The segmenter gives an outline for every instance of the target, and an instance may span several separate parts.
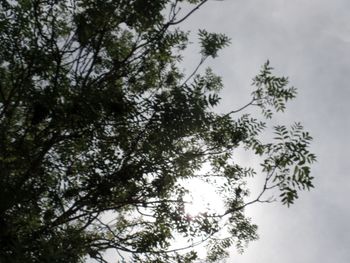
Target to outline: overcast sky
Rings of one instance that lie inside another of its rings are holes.
[[[298,89],[298,98],[289,104],[286,114],[277,116],[283,124],[300,120],[306,129],[314,136],[313,151],[318,155],[318,163],[313,166],[316,187],[312,192],[303,194],[294,206],[287,208],[278,204],[254,206],[249,212],[259,227],[260,240],[251,243],[243,255],[238,255],[233,251],[229,262],[242,263],[305,263],[350,263],[350,212],[348,198],[350,191],[350,142],[348,138],[350,124],[349,87],[350,65],[350,0],[226,0],[209,2],[187,21],[186,28],[205,28],[209,31],[225,33],[232,38],[232,45],[220,53],[220,57],[213,63],[215,71],[223,77],[226,88],[223,92],[224,99],[222,109],[233,108],[250,95],[249,86],[253,77],[268,58],[277,72],[290,77],[290,83]]]

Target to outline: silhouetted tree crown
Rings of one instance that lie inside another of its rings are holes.
[[[274,126],[275,139],[264,143],[260,134],[266,128],[265,119],[271,118],[275,111],[284,111],[286,101],[295,98],[296,90],[288,85],[288,78],[274,76],[268,61],[254,79],[251,100],[241,108],[222,114],[214,110],[220,101],[221,79],[210,68],[198,71],[208,57],[216,58],[219,50],[229,44],[229,38],[223,34],[207,32],[204,28],[198,32],[201,59],[193,73],[185,74],[181,68],[181,53],[188,45],[188,34],[178,27],[207,0],[61,0],[1,0],[0,5],[0,256],[0,262],[83,262],[88,257],[104,263],[103,252],[112,248],[121,262],[191,262],[197,259],[195,244],[204,243],[208,249],[208,262],[217,260],[227,255],[226,249],[234,245],[239,249],[248,241],[256,239],[256,226],[244,215],[244,208],[250,204],[267,201],[264,192],[277,195],[283,204],[290,205],[298,196],[296,191],[313,188],[310,165],[316,158],[308,149],[311,137],[297,122],[290,127]],[[223,199],[224,209],[222,213],[210,210],[191,217],[186,211],[186,182],[194,178],[212,184]],[[235,160],[233,152],[241,147],[261,159],[261,170],[244,167]],[[256,198],[248,199],[247,177],[265,178],[263,188]],[[259,119],[245,112],[251,106],[262,110]],[[178,248],[174,242],[175,237],[182,237],[187,243]]]

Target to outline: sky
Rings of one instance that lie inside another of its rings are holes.
[[[216,73],[223,77],[225,88],[222,93],[223,100],[221,107],[223,111],[236,108],[249,97],[251,80],[268,58],[278,74],[289,76],[291,84],[298,89],[298,97],[287,105],[287,111],[282,115],[276,115],[277,120],[284,125],[299,120],[314,138],[312,149],[319,161],[311,168],[315,181],[315,188],[310,192],[303,193],[294,205],[289,208],[283,206],[279,203],[256,205],[247,211],[259,228],[259,240],[251,243],[241,256],[232,249],[228,262],[243,263],[263,262],[276,263],[320,263],[350,263],[350,206],[348,202],[348,196],[350,192],[350,142],[348,138],[350,123],[350,90],[349,86],[350,66],[350,1],[346,0],[234,0],[210,1],[189,18],[183,26],[188,29],[204,28],[208,31],[226,33],[232,40],[232,44],[219,54],[219,58],[210,63]],[[187,62],[192,59],[188,52]]]
[[[248,102],[251,89],[251,80],[258,72],[262,64],[269,59],[277,75],[289,76],[290,84],[298,89],[298,97],[288,105],[285,113],[275,115],[275,119],[282,124],[291,124],[296,121],[300,121],[313,137],[312,150],[317,156],[318,162],[312,166],[315,188],[310,192],[302,193],[296,203],[289,208],[283,206],[279,203],[267,204],[259,204],[249,208],[247,212],[258,226],[259,240],[249,244],[244,253],[240,256],[232,247],[231,256],[226,262],[241,263],[350,263],[350,207],[348,200],[350,189],[350,141],[348,137],[350,126],[350,90],[348,80],[350,73],[350,0],[225,0],[221,1],[210,0],[182,24],[183,29],[194,31],[199,28],[214,32],[224,33],[230,37],[232,44],[220,53],[218,58],[209,63],[217,74],[222,76],[225,87],[221,94],[223,99],[219,111],[228,111],[239,108],[243,102]],[[188,69],[194,68],[198,59],[195,48],[185,51],[184,67]]]

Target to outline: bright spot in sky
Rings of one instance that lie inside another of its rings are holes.
[[[198,215],[202,213],[208,213],[219,212],[223,210],[223,204],[222,200],[217,192],[214,186],[199,179],[192,179],[186,182],[185,187],[189,192],[184,198],[186,202],[185,207],[185,212],[189,215],[193,217]]]

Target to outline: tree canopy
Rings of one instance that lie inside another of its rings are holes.
[[[203,29],[198,32],[201,58],[194,72],[185,74],[181,66],[182,52],[188,45],[188,33],[178,27],[207,0],[18,0],[1,0],[0,5],[0,233],[0,262],[83,262],[89,257],[104,263],[103,252],[113,248],[121,262],[191,262],[197,259],[194,245],[202,243],[208,247],[207,261],[214,261],[226,256],[226,249],[234,245],[239,249],[248,241],[256,239],[256,227],[244,213],[245,206],[259,202],[267,202],[265,192],[273,193],[285,205],[291,205],[298,196],[298,191],[313,188],[309,165],[315,161],[315,155],[309,152],[311,137],[298,122],[289,127],[281,125],[273,127],[275,138],[267,142],[262,141],[262,132],[267,128],[266,119],[272,118],[275,111],[284,111],[286,101],[295,98],[296,90],[288,85],[288,78],[275,76],[268,61],[253,80],[251,100],[241,108],[219,114],[215,109],[220,103],[221,78],[209,68],[198,71],[207,58],[216,58],[219,50],[230,43],[229,37],[219,33],[210,33]],[[224,202],[224,212],[207,211],[191,217],[186,212],[186,189],[184,182],[196,178],[214,185]],[[234,149],[244,149],[261,160],[261,169],[246,168],[235,160]],[[264,178],[264,184],[259,195],[249,201],[246,180],[252,177]],[[261,109],[261,115],[257,117],[242,111],[250,107]],[[179,249],[173,242],[176,237],[181,237],[188,242]]]

